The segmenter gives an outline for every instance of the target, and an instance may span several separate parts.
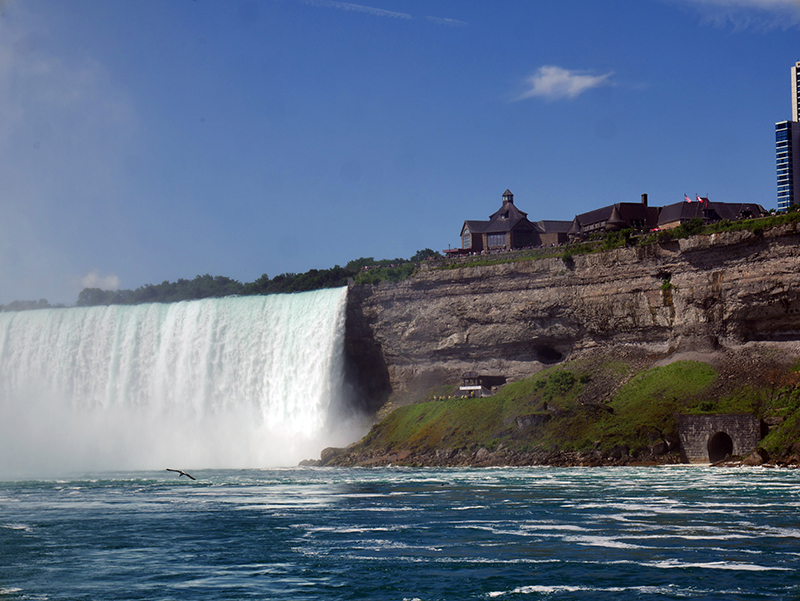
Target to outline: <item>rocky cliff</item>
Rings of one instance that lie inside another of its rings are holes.
[[[756,235],[747,231],[700,236],[669,243],[576,256],[568,262],[558,258],[424,271],[402,283],[352,287],[348,298],[347,351],[356,376],[372,400],[385,399],[389,392],[445,382],[455,383],[463,371],[471,370],[516,379],[535,373],[545,365],[556,363],[582,350],[617,344],[643,345],[654,351],[701,350],[739,345],[751,341],[800,341],[800,232],[794,223]]]

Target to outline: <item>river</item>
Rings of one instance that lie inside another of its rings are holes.
[[[800,472],[759,468],[726,469],[692,466],[650,468],[335,469],[201,470],[192,473],[196,481],[165,471],[80,474],[64,479],[0,481],[0,599],[134,599],[451,600],[480,599],[795,599],[800,597]]]

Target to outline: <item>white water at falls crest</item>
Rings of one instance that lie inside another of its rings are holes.
[[[339,430],[344,391],[344,330],[347,288],[293,294],[214,299],[178,303],[41,310],[0,314],[0,475],[55,470],[270,467],[295,464],[302,458],[317,457],[322,447],[350,442],[354,433]]]

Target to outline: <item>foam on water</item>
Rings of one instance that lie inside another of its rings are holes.
[[[495,470],[482,482],[483,471],[474,469],[420,470],[355,469],[237,470],[199,470],[198,481],[176,480],[163,471],[57,482],[0,482],[0,558],[0,587],[20,589],[20,597],[129,599],[134,589],[138,597],[151,599],[266,598],[321,600],[344,598],[395,601],[399,599],[598,599],[797,599],[798,533],[794,505],[800,473],[775,471],[769,474],[732,470],[721,472],[705,490],[693,490],[694,482],[705,477],[705,468],[692,467],[668,472],[650,468],[622,472],[624,479],[638,481],[620,495],[616,471],[522,468]],[[677,477],[684,483],[663,499],[684,513],[650,514],[632,523],[611,519],[619,503],[654,504],[653,490]],[[697,508],[710,503],[738,505],[745,497],[754,502],[747,515],[701,512]],[[761,495],[754,484],[768,479],[795,485]],[[683,538],[694,535],[720,540],[715,543]],[[586,513],[580,506],[590,503],[601,506]],[[769,498],[764,510],[755,501]],[[469,514],[457,509],[469,504]]]
[[[716,570],[753,571],[794,571],[790,568],[770,566],[762,566],[754,564],[750,564],[726,562],[682,562],[675,560],[665,560],[667,561],[645,562],[640,565],[650,566],[663,569],[673,569],[677,568],[686,569],[698,568]]]
[[[694,597],[711,592],[697,589],[683,589],[671,585],[663,586],[604,587],[556,585],[530,585],[515,588],[509,591],[494,591],[487,594],[487,598],[496,598],[510,595],[535,594],[548,596],[560,593],[622,593],[652,596],[681,597]],[[721,591],[722,594],[737,594],[741,591]]]
[[[167,467],[240,468],[296,464],[301,458],[317,456],[322,447],[351,441],[353,433],[334,429],[331,414],[342,406],[344,391],[343,350],[346,288],[297,294],[215,299],[177,303],[42,310],[0,314],[0,474],[63,470],[153,469]]]

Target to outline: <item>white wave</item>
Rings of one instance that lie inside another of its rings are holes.
[[[746,571],[793,571],[789,568],[766,566],[760,566],[755,564],[735,563],[719,561],[720,562],[698,562],[692,563],[675,560],[663,560],[665,561],[647,562],[640,564],[646,566],[664,569],[687,568],[695,568],[719,570]]]
[[[397,527],[390,528],[384,527],[321,527],[308,528],[309,533],[316,533],[327,532],[345,534],[357,534],[377,532],[387,532],[400,530],[403,528]]]
[[[521,529],[540,530],[571,531],[579,532],[588,530],[586,528],[572,524],[565,524],[553,522],[529,522],[521,524]]]
[[[502,536],[510,536],[542,538],[556,538],[561,536],[557,534],[521,529],[511,529],[498,526],[486,525],[471,523],[457,523],[452,525],[457,529],[477,530],[482,531],[489,532],[495,535]]]
[[[576,542],[582,545],[610,548],[627,549],[646,549],[653,548],[629,543],[626,543],[612,537],[602,536],[568,536],[563,539],[567,542]]]
[[[714,591],[694,589],[683,589],[674,585],[660,586],[603,587],[559,585],[530,585],[515,588],[508,591],[496,591],[487,593],[487,597],[492,598],[502,597],[508,595],[531,594],[539,594],[548,595],[567,592],[588,593],[627,593],[645,595],[668,595],[672,597],[685,597],[690,598],[705,594],[714,593],[722,595],[739,594],[741,591]]]
[[[701,534],[694,535],[674,533],[675,534],[643,535],[637,535],[637,539],[659,539],[666,540],[673,539],[707,541],[721,541],[726,540],[749,539],[753,537],[748,534],[709,534],[705,535]]]
[[[536,593],[543,594],[551,594],[561,592],[577,592],[597,590],[592,588],[581,586],[558,586],[530,585],[515,588],[509,591],[500,591],[490,592],[486,595],[491,598],[495,598],[509,594],[532,594]]]
[[[569,504],[571,508],[586,509],[602,509],[604,513],[598,516],[603,518],[607,517],[605,513],[611,509],[623,512],[622,515],[633,513],[638,513],[639,515],[662,514],[679,514],[686,513],[692,510],[691,508],[677,504],[671,504],[667,506],[658,505],[654,504],[652,505],[639,502],[605,503],[594,502],[596,503]],[[721,507],[720,512],[723,512]]]
[[[343,553],[341,557],[360,561],[391,562],[395,563],[399,562],[417,564],[454,564],[462,567],[466,563],[470,564],[494,566],[519,565],[530,565],[560,563],[560,560],[546,559],[534,559],[520,558],[504,560],[476,557],[425,557],[413,555],[405,555],[388,557],[384,555],[368,555],[348,553]],[[304,547],[294,547],[291,551],[308,556],[328,556],[329,550],[317,550]],[[425,550],[437,550],[430,547]]]
[[[14,523],[9,523],[7,524],[0,524],[0,528],[3,528],[11,530],[18,530],[26,532],[31,532],[31,528],[28,524]]]

